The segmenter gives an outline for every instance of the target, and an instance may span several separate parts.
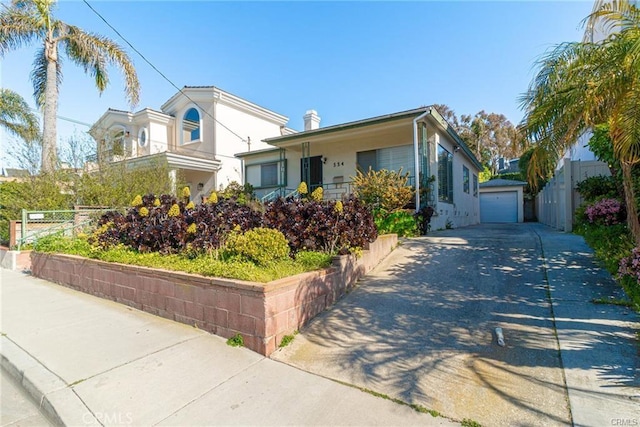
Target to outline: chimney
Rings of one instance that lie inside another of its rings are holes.
[[[304,129],[305,131],[318,129],[321,118],[320,118],[315,110],[308,110],[303,117],[304,121]]]

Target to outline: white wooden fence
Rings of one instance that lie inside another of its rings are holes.
[[[584,201],[576,189],[578,183],[586,178],[594,176],[610,176],[610,172],[607,164],[599,161],[575,161],[565,158],[553,177],[536,197],[536,210],[538,221],[554,228],[568,232],[572,231],[575,211]]]

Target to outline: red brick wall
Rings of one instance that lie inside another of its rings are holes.
[[[332,267],[321,271],[306,273],[262,284],[237,280],[204,277],[197,275],[110,263],[67,255],[32,253],[31,269],[33,275],[91,294],[108,299],[160,316],[197,327],[226,338],[232,337],[237,333],[242,334],[246,347],[267,356],[274,351],[284,335],[292,333],[341,298],[356,281],[381,261],[397,244],[397,235],[380,236],[358,260],[353,256],[336,257]]]

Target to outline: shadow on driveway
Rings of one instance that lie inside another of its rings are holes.
[[[540,240],[536,232],[538,225],[510,224],[477,226],[433,233],[427,237],[408,239],[365,279],[357,289],[309,325],[290,346],[275,353],[273,358],[311,372],[373,390],[407,402],[424,406],[456,419],[468,418],[489,425],[543,425],[572,423],[548,293]],[[588,331],[597,318],[587,321],[572,321],[571,329]],[[577,352],[590,347],[611,345],[605,338],[587,341]],[[495,327],[503,328],[506,344],[503,348],[496,344]],[[608,375],[624,376],[624,372],[612,366]],[[581,268],[580,274],[590,275],[589,268]]]

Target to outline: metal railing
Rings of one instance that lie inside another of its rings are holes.
[[[34,243],[38,239],[48,235],[60,233],[64,235],[72,236],[78,233],[92,230],[96,225],[99,218],[106,212],[116,210],[112,208],[93,208],[89,209],[63,210],[50,210],[30,211],[23,209],[20,227],[20,237],[16,239],[15,247],[20,251],[23,245]]]
[[[354,181],[342,181],[344,182],[324,183],[320,185],[323,189],[324,200],[340,200],[344,197],[354,192]],[[289,197],[294,197],[298,195],[297,189],[279,187],[261,197],[260,200],[264,203],[275,200],[280,197],[286,198]],[[415,178],[409,175],[407,184],[410,186],[414,185]]]

